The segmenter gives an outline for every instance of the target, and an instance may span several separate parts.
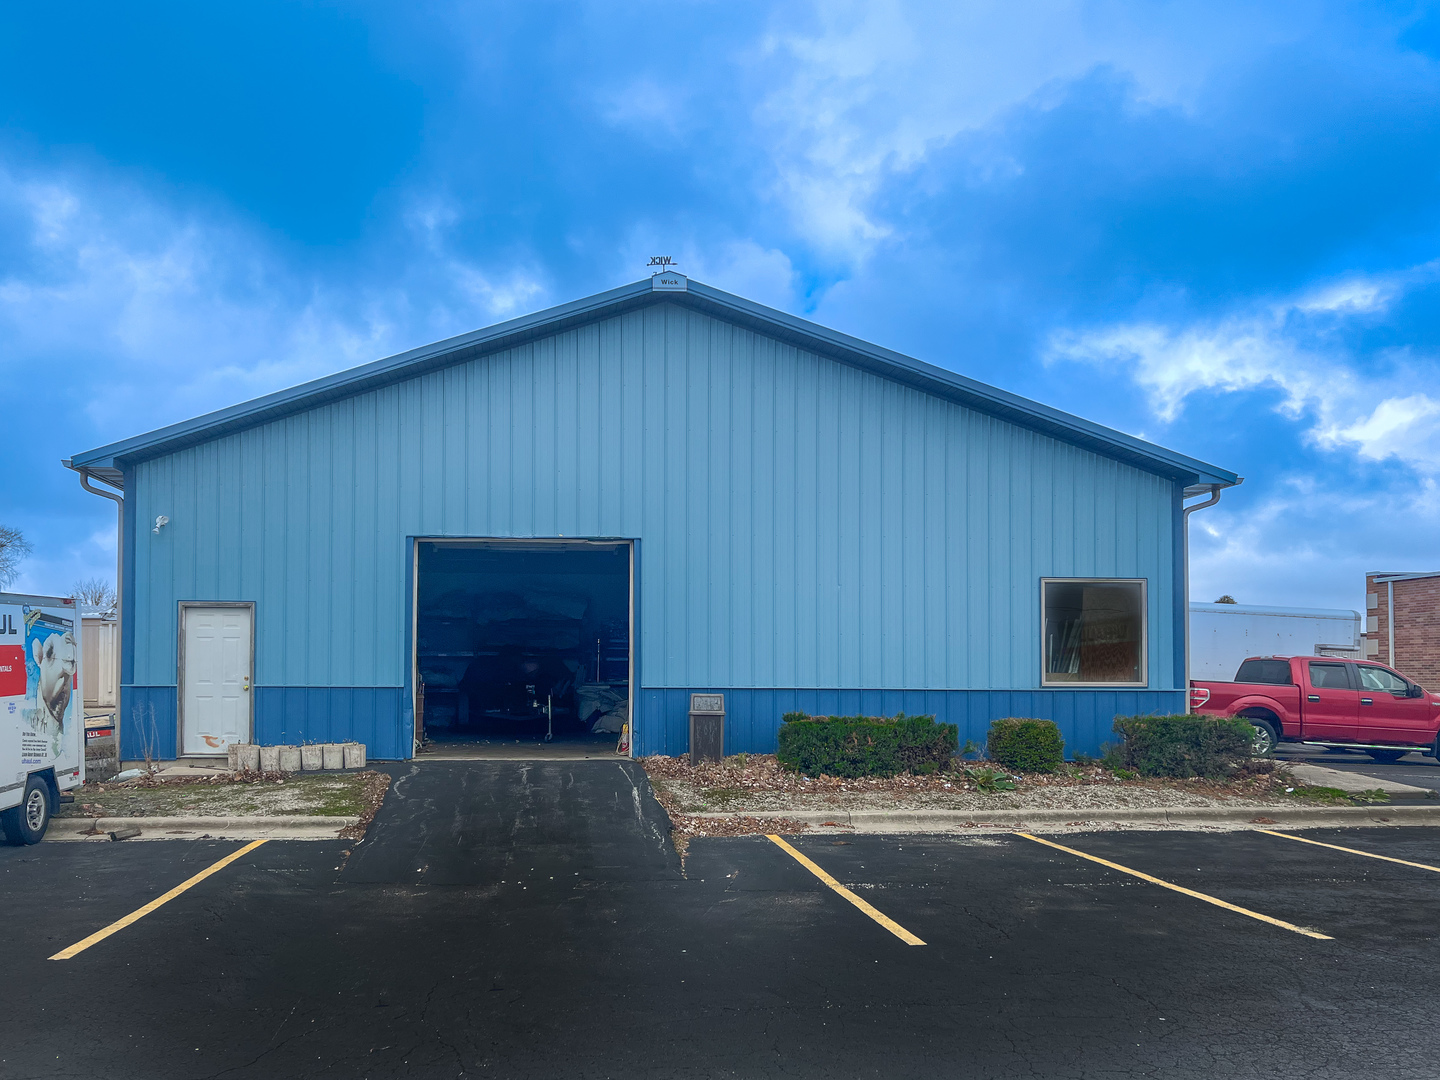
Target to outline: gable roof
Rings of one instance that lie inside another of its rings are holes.
[[[81,453],[63,462],[67,467],[117,486],[123,484],[123,466],[288,416],[318,406],[641,307],[668,302],[702,312],[809,351],[870,372],[1153,473],[1185,483],[1187,495],[1240,483],[1236,474],[1039,403],[672,273],[652,278],[444,340]]]

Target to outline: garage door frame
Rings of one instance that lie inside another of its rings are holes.
[[[629,673],[630,757],[635,757],[635,747],[638,743],[636,730],[640,681],[639,616],[640,603],[639,564],[639,538],[592,536],[516,537],[412,535],[407,537],[405,649],[406,653],[404,699],[409,721],[413,757],[419,748],[418,675],[418,623],[419,555],[421,544],[436,544],[502,548],[506,547],[625,546],[629,549]]]

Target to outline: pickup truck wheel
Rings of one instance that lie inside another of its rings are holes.
[[[40,842],[47,830],[51,812],[49,785],[41,778],[32,776],[28,781],[21,804],[0,813],[0,823],[6,836],[13,845],[32,845]]]
[[[1278,741],[1278,736],[1273,726],[1267,721],[1254,718],[1248,718],[1254,729],[1254,739],[1252,745],[1252,753],[1255,758],[1267,758],[1273,756]]]
[[[1366,751],[1375,761],[1383,763],[1391,763],[1398,762],[1408,751],[1392,749],[1370,749]]]

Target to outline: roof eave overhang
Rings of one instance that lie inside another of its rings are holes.
[[[873,344],[690,280],[679,289],[657,290],[649,279],[389,357],[74,456],[66,465],[117,486],[127,464],[168,453],[325,404],[651,304],[671,302],[724,319],[776,339],[874,373],[1181,483],[1187,496],[1238,484],[1238,476],[1200,461]]]

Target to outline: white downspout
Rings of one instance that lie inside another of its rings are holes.
[[[123,627],[124,499],[121,495],[92,486],[90,475],[82,470],[77,470],[81,485],[86,491],[114,501],[117,506],[117,569],[115,590],[116,594],[116,640],[114,652],[115,721],[114,732],[117,768],[120,760],[122,711],[121,706],[121,689],[123,666]],[[110,483],[101,479],[100,483]]]
[[[1387,582],[1387,629],[1389,664],[1392,669],[1396,667],[1396,656],[1394,622],[1394,602],[1393,579]]]
[[[1183,558],[1183,596],[1184,656],[1183,687],[1186,697],[1186,712],[1190,710],[1191,659],[1190,638],[1190,615],[1189,516],[1195,511],[1213,506],[1220,501],[1222,485],[1214,484],[1210,486],[1210,495],[1206,500],[1182,508]],[[1236,487],[1244,481],[1242,477],[1237,479]]]

